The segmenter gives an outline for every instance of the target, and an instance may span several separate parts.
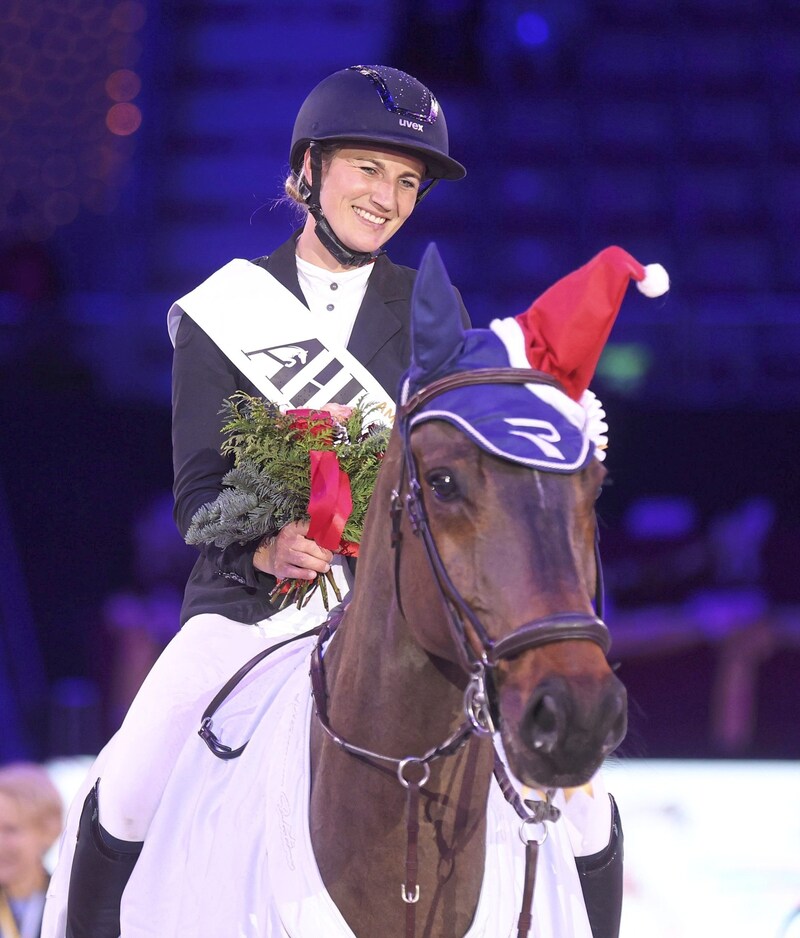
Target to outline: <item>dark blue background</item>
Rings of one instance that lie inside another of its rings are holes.
[[[293,118],[308,89],[336,68],[378,61],[408,70],[435,89],[448,118],[452,154],[469,168],[463,183],[439,185],[390,246],[393,260],[415,266],[427,242],[435,239],[477,325],[523,310],[543,288],[608,244],[619,243],[644,262],[662,261],[673,278],[669,297],[651,302],[630,291],[595,384],[611,419],[611,486],[602,497],[611,599],[620,611],[667,603],[679,633],[687,599],[721,590],[755,590],[781,624],[757,674],[755,729],[744,743],[723,747],[710,728],[710,687],[717,679],[722,643],[702,630],[677,650],[655,641],[651,654],[620,649],[634,702],[632,750],[651,755],[798,755],[797,736],[785,715],[797,706],[798,586],[793,564],[800,541],[796,475],[800,421],[800,253],[796,234],[800,191],[800,6],[791,0],[662,0],[369,2],[78,0],[74,3],[8,1],[0,72],[8,92],[0,102],[2,237],[3,332],[11,346],[24,327],[8,276],[20,245],[31,249],[54,278],[48,302],[27,310],[36,340],[30,358],[3,361],[2,556],[6,579],[1,625],[0,705],[13,716],[2,755],[41,755],[97,744],[105,731],[97,726],[71,742],[59,731],[59,706],[93,706],[92,687],[107,683],[110,647],[100,616],[104,598],[134,581],[131,532],[135,519],[171,482],[169,415],[170,349],[164,321],[168,305],[228,260],[268,253],[294,226],[280,197]],[[775,514],[757,566],[722,581],[709,558],[708,534],[715,521],[753,497],[765,498]],[[636,499],[678,495],[695,514],[681,534],[647,546],[675,576],[640,575],[627,594],[618,571],[641,551],[625,520]],[[112,100],[105,79],[122,68],[137,74],[142,87],[129,101],[141,111],[141,125],[132,135],[114,136],[104,122]],[[687,546],[703,557],[688,572],[675,558]]]

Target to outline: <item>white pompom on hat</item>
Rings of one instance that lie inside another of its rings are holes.
[[[655,298],[662,295],[668,291],[670,286],[669,277],[664,267],[661,264],[655,263],[644,266],[644,277],[637,281],[636,285],[638,290],[644,295],[649,298]]]

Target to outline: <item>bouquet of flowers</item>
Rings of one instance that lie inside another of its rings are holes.
[[[339,421],[326,411],[305,409],[281,411],[276,405],[240,391],[223,403],[223,454],[233,456],[234,466],[223,478],[224,489],[214,501],[201,507],[194,516],[186,536],[187,544],[213,544],[220,548],[273,537],[288,523],[310,519],[308,536],[328,550],[357,557],[367,508],[391,429],[367,418],[378,408],[355,406],[347,418]],[[289,579],[280,581],[270,597],[282,608],[294,601],[300,608],[319,585],[326,610],[328,606],[327,579],[338,600],[342,600],[331,573],[312,581]]]

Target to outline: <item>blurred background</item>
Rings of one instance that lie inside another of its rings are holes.
[[[647,301],[631,289],[593,384],[609,412],[611,480],[600,501],[609,622],[631,703],[631,730],[622,755],[638,759],[796,760],[800,755],[800,600],[797,462],[800,455],[800,107],[800,4],[793,0],[392,0],[4,0],[0,17],[0,565],[0,713],[0,758],[52,759],[95,752],[115,727],[152,660],[176,628],[178,604],[192,556],[172,526],[169,398],[171,350],[164,325],[168,306],[233,257],[257,257],[286,239],[294,224],[279,198],[294,115],[309,89],[328,73],[351,64],[393,64],[432,86],[446,112],[453,155],[469,168],[466,181],[439,186],[391,244],[392,259],[415,267],[428,240],[435,240],[477,326],[521,311],[549,284],[612,242],[669,269],[673,286],[667,297]]]

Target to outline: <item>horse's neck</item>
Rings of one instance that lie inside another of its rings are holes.
[[[396,759],[422,756],[441,743],[464,721],[463,693],[453,681],[447,666],[427,655],[415,642],[395,602],[392,570],[360,569],[359,580],[351,606],[325,657],[329,691],[329,719],[335,731],[354,745]],[[323,880],[351,926],[359,934],[393,934],[378,919],[383,913],[396,922],[399,885],[403,879],[407,835],[406,794],[391,764],[372,765],[339,750],[315,724],[312,728],[312,785],[311,818],[312,840]],[[421,920],[437,922],[431,934],[446,935],[454,921],[463,936],[473,915],[482,880],[485,852],[485,816],[492,762],[491,743],[474,738],[456,755],[435,759],[421,798],[419,852],[421,896],[418,912]],[[444,907],[451,909],[456,893],[461,911],[448,925],[438,919]],[[382,910],[380,896],[386,894],[388,906]]]
[[[358,745],[398,758],[422,755],[443,741],[464,719],[463,692],[456,683],[460,676],[456,665],[439,661],[425,653],[410,636],[406,622],[393,604],[384,604],[377,597],[361,596],[354,600],[346,616],[340,633],[335,636],[326,659],[330,699],[329,712],[335,729]]]

